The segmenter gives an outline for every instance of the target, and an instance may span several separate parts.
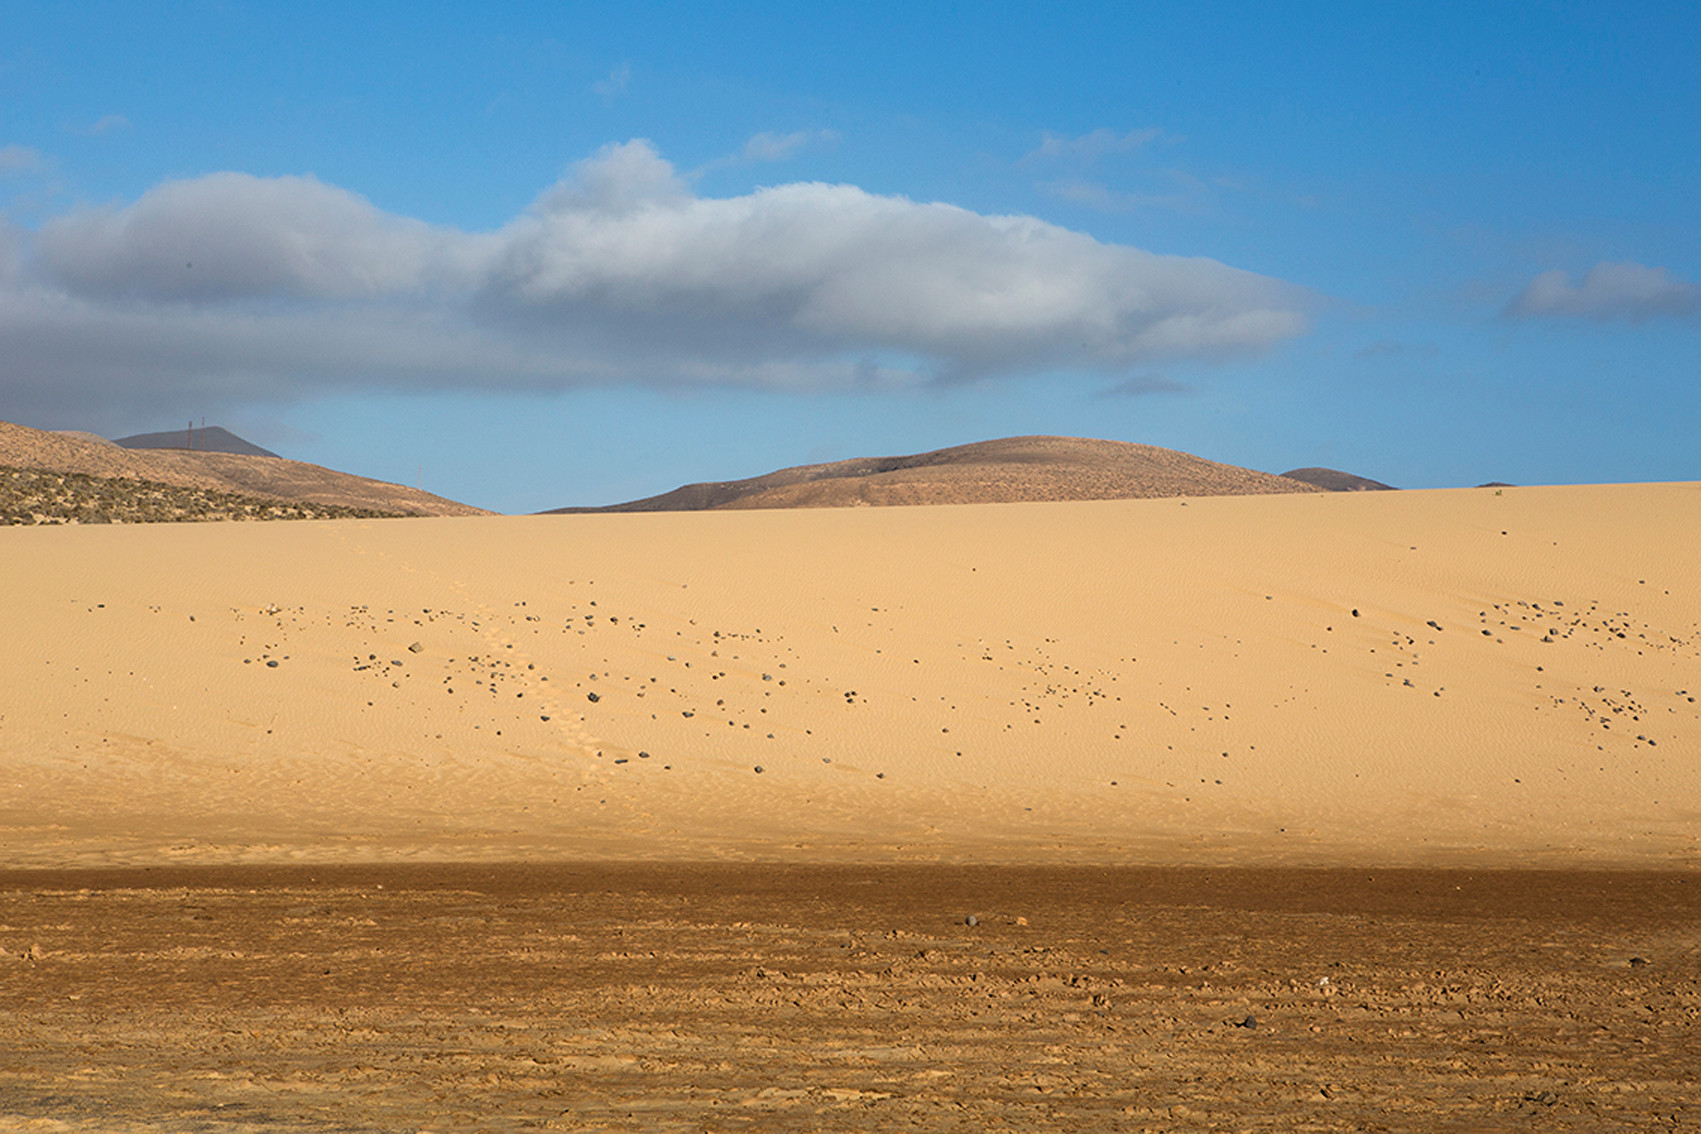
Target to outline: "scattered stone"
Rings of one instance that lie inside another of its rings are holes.
[[[1258,1022],[1254,1015],[1248,1014],[1240,1021],[1235,1024],[1236,1027],[1248,1029],[1256,1029],[1258,1026]]]
[[[423,651],[423,647],[422,643],[415,641],[408,646],[407,649],[414,654],[418,654]]]
[[[1544,1091],[1528,1093],[1523,1096],[1523,1100],[1550,1107],[1558,1103],[1558,1097],[1553,1091]]]
[[[756,774],[762,774],[764,770],[763,766],[757,765],[753,767]]]
[[[970,914],[965,919],[965,924],[969,927],[976,927],[979,923],[978,916]]]
[[[276,659],[266,661],[266,666],[269,668],[278,668],[280,663]]]
[[[547,715],[541,715],[540,720],[544,722],[548,722],[551,718]]]
[[[1647,960],[1639,956],[1634,956],[1628,959],[1628,964],[1632,967],[1640,967],[1650,964]]]
[[[593,703],[600,701],[600,696],[595,692],[591,692],[587,694],[588,700]]]

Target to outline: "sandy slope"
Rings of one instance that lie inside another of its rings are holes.
[[[0,857],[10,865],[225,859],[571,856],[1286,862],[1697,863],[1701,844],[1701,485],[1676,484],[885,509],[0,530]]]

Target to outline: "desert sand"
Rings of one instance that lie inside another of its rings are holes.
[[[1687,1129],[1699,1117],[1701,714],[1701,485],[1674,484],[892,508],[8,528],[0,541],[0,1132],[644,1130],[1278,1131]]]
[[[1687,483],[902,508],[0,530],[0,760],[0,858],[11,867],[358,861],[564,859],[1275,865],[1694,866],[1701,855],[1701,486]]]

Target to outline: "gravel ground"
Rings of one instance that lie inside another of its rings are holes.
[[[1661,874],[674,865],[171,869],[0,874],[0,1130],[520,1130],[799,1131],[828,1130],[1692,1130],[1700,1119],[1701,875]]]

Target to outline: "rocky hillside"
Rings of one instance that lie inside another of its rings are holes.
[[[84,474],[0,467],[0,525],[182,522],[187,521],[315,519],[400,516],[404,513],[331,505],[302,503],[243,495],[206,488],[167,484],[125,477],[100,477]]]
[[[311,508],[317,515],[333,508],[347,510],[345,514],[442,515],[488,515],[484,510],[415,489],[282,458],[217,452],[173,450],[131,450],[97,439],[34,429],[0,421],[0,467],[78,474],[97,479],[125,478],[160,485],[266,500],[275,506],[292,505]]]

